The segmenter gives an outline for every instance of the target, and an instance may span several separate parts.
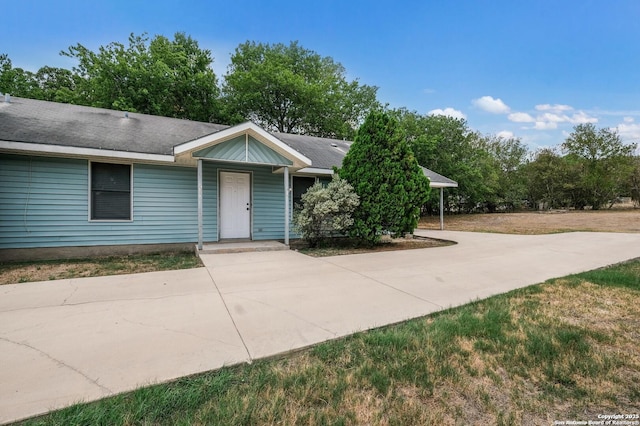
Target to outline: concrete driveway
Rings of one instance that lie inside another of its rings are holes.
[[[31,416],[83,400],[93,400],[145,385],[289,351],[359,331],[424,315],[445,308],[557,277],[640,257],[640,234],[582,233],[526,236],[418,230],[418,234],[457,241],[457,246],[321,258],[313,258],[291,251],[204,255],[205,268],[96,278],[87,278],[0,286],[0,423]]]

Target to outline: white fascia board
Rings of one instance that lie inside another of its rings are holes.
[[[334,174],[334,173],[332,169],[330,169],[308,167],[296,171],[295,174],[300,174],[321,175],[325,175],[330,176]]]
[[[308,158],[296,150],[290,147],[259,126],[251,122],[247,122],[213,133],[195,140],[178,145],[174,147],[174,154],[179,155],[187,152],[196,150],[218,141],[223,141],[237,135],[247,132],[266,140],[280,150],[304,164],[311,165],[312,161]]]
[[[430,182],[430,187],[433,188],[454,188],[458,187],[458,184],[456,183],[448,183],[434,182]]]
[[[173,155],[165,155],[120,151],[103,149],[75,147],[21,142],[4,141],[0,139],[0,149],[28,153],[64,155],[70,156],[87,157],[113,158],[157,162],[172,163],[176,160]]]

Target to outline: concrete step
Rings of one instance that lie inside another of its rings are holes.
[[[248,252],[271,251],[289,250],[289,246],[277,241],[225,241],[221,242],[204,244],[202,250],[196,250],[197,254],[214,254],[237,253]]]

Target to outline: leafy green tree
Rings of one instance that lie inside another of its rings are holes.
[[[496,184],[497,184],[493,200],[487,200],[487,206],[490,211],[495,210],[496,206],[512,210],[522,207],[522,203],[527,197],[526,178],[524,172],[524,167],[528,153],[526,146],[517,138],[504,138],[496,136],[488,136],[482,138],[486,150],[490,157],[489,161],[493,162],[492,168],[497,177]]]
[[[353,224],[352,214],[359,204],[359,198],[350,184],[345,180],[334,174],[333,180],[325,187],[319,182],[308,189],[306,193],[301,196],[302,208],[295,213],[293,220],[294,228],[304,239],[308,241],[311,247],[315,247],[324,240],[337,235],[344,235]]]
[[[66,103],[72,103],[75,98],[75,92],[79,77],[75,75],[69,70],[63,68],[44,66],[39,69],[35,76],[42,93],[42,99],[45,100]]]
[[[635,156],[633,159],[632,169],[629,178],[627,182],[626,195],[630,196],[636,208],[640,208],[640,156]]]
[[[354,214],[354,224],[351,231],[352,235],[368,243],[375,243],[379,241],[383,233],[399,235],[408,232],[413,232],[419,219],[421,206],[427,201],[430,192],[429,181],[424,175],[396,119],[381,111],[371,111],[358,131],[353,144],[344,159],[338,174],[352,184],[360,198],[360,205]]]
[[[78,60],[79,64],[73,70],[77,77],[74,103],[106,108],[203,121],[210,121],[215,118],[219,108],[218,100],[219,94],[216,77],[211,67],[212,59],[210,51],[200,49],[196,41],[183,33],[176,33],[173,40],[158,35],[151,40],[145,35],[140,36],[130,35],[128,46],[117,42],[102,46],[95,52],[80,44],[72,46],[61,54]]]
[[[376,98],[377,87],[361,85],[356,81],[347,81],[344,67],[329,57],[324,57],[293,42],[288,45],[247,42],[238,46],[233,54],[223,87],[226,121],[232,123],[251,120],[271,131],[305,134],[317,136],[351,139],[367,112],[378,105]]]
[[[577,125],[562,145],[568,162],[578,173],[578,186],[574,192],[574,207],[582,209],[588,205],[597,210],[609,203],[611,205],[620,194],[632,170],[632,158],[636,145],[625,145],[615,131],[605,128],[597,129],[592,123]]]
[[[533,208],[558,208],[570,206],[573,193],[576,186],[575,172],[571,169],[565,158],[560,155],[553,148],[544,148],[534,153],[532,160],[526,165],[524,169],[526,177],[528,196]]]
[[[488,204],[497,202],[498,181],[499,177],[495,162],[487,150],[486,144],[480,135],[469,128],[465,120],[442,115],[423,115],[404,109],[399,109],[391,112],[399,121],[419,164],[458,182],[459,187],[448,189],[444,194],[444,202],[446,211],[470,212]],[[438,211],[438,194],[434,193],[425,206],[427,211],[433,212]]]
[[[11,95],[28,98],[42,99],[42,92],[40,88],[35,74],[21,68],[13,68],[12,63],[7,54],[0,54],[0,93],[7,93]]]

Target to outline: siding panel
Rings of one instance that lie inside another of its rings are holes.
[[[0,154],[0,248],[16,248],[193,242],[197,242],[197,172],[195,168],[141,164],[133,164],[133,221],[89,221],[88,160]],[[250,172],[252,176],[252,236],[254,240],[282,239],[284,235],[284,199],[282,174],[273,174],[270,166],[224,164],[204,161],[203,166],[203,199],[204,241],[218,240],[218,178],[220,170]]]
[[[196,242],[197,238],[197,190],[196,169],[139,164],[133,164],[133,220],[120,222],[114,221],[88,221],[88,160],[83,160],[20,156],[2,154],[0,158],[0,248],[18,248],[95,245]],[[205,170],[205,209],[215,212],[215,189],[210,189],[212,177],[210,171]],[[214,220],[205,220],[205,236],[216,233]]]

